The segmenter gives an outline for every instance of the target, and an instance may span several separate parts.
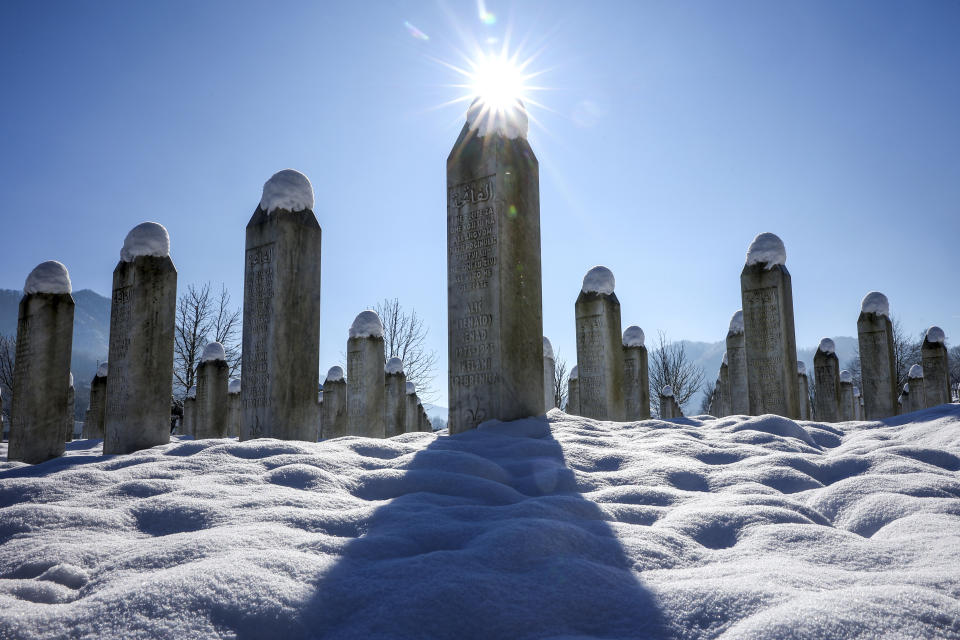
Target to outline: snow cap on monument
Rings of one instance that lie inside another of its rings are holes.
[[[668,385],[667,385],[662,388],[661,394],[664,396],[668,397],[672,397],[674,394],[672,386]]]
[[[220,343],[215,341],[207,344],[204,348],[200,362],[217,361],[226,361],[226,355],[223,345]]]
[[[139,256],[168,257],[170,249],[170,241],[168,232],[161,224],[154,222],[144,222],[132,228],[126,237],[120,255],[122,262],[131,262]]]
[[[108,361],[104,361],[99,364],[95,377],[107,377],[109,369]]]
[[[384,367],[385,373],[390,374],[396,374],[403,373],[403,363],[401,359],[397,357],[392,357],[386,362]]]
[[[852,373],[848,370],[841,370],[839,373],[839,381],[843,383],[852,383],[853,381]]]
[[[494,134],[511,139],[526,138],[529,127],[528,116],[524,104],[518,99],[506,107],[495,107],[487,105],[482,98],[478,97],[471,104],[466,114],[466,121],[469,128],[476,131],[481,138]]]
[[[312,185],[305,175],[293,169],[284,169],[274,174],[264,185],[260,204],[260,208],[269,214],[279,209],[295,212],[306,210],[312,210],[314,205],[314,194]]]
[[[329,369],[326,377],[326,381],[331,382],[340,381],[344,379],[344,374],[343,369],[339,366],[334,366]]]
[[[645,343],[645,336],[643,330],[638,326],[632,325],[625,330],[622,337],[623,346],[630,347],[643,347]]]
[[[729,324],[728,335],[738,335],[744,333],[744,328],[743,311],[738,309],[732,316]]]
[[[832,339],[828,338],[824,338],[819,342],[818,350],[824,353],[829,354],[833,354],[836,350],[835,343]]]
[[[554,354],[551,343],[548,338],[544,336],[543,339],[543,349],[544,357],[549,359],[554,360]]]
[[[571,370],[569,375],[569,379],[578,379],[578,366],[574,365]]]
[[[406,382],[405,391],[406,395],[412,395],[416,393],[416,383],[409,381]]]
[[[228,384],[228,393],[232,394],[241,393],[241,379],[231,379]]]
[[[746,256],[746,265],[765,264],[767,269],[771,269],[778,265],[785,265],[786,259],[786,253],[784,244],[778,236],[772,233],[767,232],[757,235],[748,249]]]
[[[374,310],[366,310],[358,314],[352,324],[349,331],[349,338],[383,337],[383,326],[380,318]]]
[[[861,303],[861,312],[866,313],[871,313],[889,317],[889,302],[887,297],[881,292],[873,291],[867,294],[863,299]]]
[[[931,326],[927,331],[925,337],[926,341],[932,343],[939,343],[943,344],[945,341],[945,334],[942,328],[935,326]]]
[[[913,364],[909,370],[908,374],[908,378],[913,379],[919,379],[924,377],[923,367],[919,364]]]
[[[611,270],[604,266],[595,266],[588,271],[583,280],[582,289],[582,293],[595,293],[609,295],[613,293],[615,288],[615,279]]]
[[[68,272],[65,266],[60,262],[51,260],[40,263],[29,273],[24,286],[24,294],[44,293],[49,294],[71,294],[72,286]]]

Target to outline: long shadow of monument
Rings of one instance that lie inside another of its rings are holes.
[[[368,517],[361,535],[346,546],[336,564],[317,579],[314,596],[288,628],[250,629],[241,637],[410,638],[660,638],[672,636],[654,597],[631,572],[632,563],[596,504],[584,498],[545,417],[502,424],[450,437],[439,437],[394,474],[374,473],[353,493],[367,500],[390,500]]]

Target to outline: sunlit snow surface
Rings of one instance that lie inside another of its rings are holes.
[[[318,444],[264,440],[184,440],[131,455],[99,457],[99,440],[68,443],[68,456],[36,466],[0,462],[0,638],[120,637],[149,638],[571,638],[960,638],[960,405],[949,405],[881,423],[825,425],[771,417],[604,423],[551,412],[548,417],[492,426],[452,437],[417,432],[382,441],[347,437]]]

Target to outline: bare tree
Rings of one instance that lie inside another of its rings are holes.
[[[960,386],[960,344],[949,349],[948,354],[948,363],[951,389],[956,389],[959,384]]]
[[[712,402],[716,387],[716,383],[707,382],[704,386],[704,396],[701,402],[700,411],[701,414],[710,414],[710,406]]]
[[[16,340],[15,336],[4,335],[0,334],[0,393],[2,393],[2,410],[9,420],[10,412],[10,408],[13,391],[15,354]]]
[[[893,317],[892,319],[894,350],[894,356],[896,364],[897,386],[898,394],[907,380],[907,376],[911,366],[921,362],[921,346],[926,331],[922,332],[919,340],[912,340],[909,335],[903,328],[899,318]]]
[[[426,342],[429,330],[414,310],[406,311],[400,304],[397,298],[384,300],[373,308],[380,317],[384,327],[385,359],[396,357],[403,361],[406,379],[416,384],[418,397],[425,403],[435,399],[437,394],[433,387],[437,357],[435,352],[427,349]]]
[[[555,366],[553,386],[554,403],[557,408],[564,408],[567,400],[568,388],[568,377],[567,364],[564,358],[560,356],[558,351],[555,360]]]
[[[658,333],[658,344],[650,354],[650,364],[649,377],[651,390],[650,395],[653,415],[659,416],[659,402],[655,401],[663,387],[668,385],[672,387],[675,399],[682,409],[697,392],[704,386],[705,378],[703,370],[688,360],[684,345],[680,342],[670,342],[662,331]]]
[[[231,308],[229,291],[222,284],[219,294],[211,293],[211,284],[208,282],[198,287],[191,284],[178,298],[176,315],[174,363],[174,378],[175,394],[182,397],[195,383],[196,370],[206,344],[213,341],[220,342],[224,347],[231,376],[235,377],[239,371],[241,360],[240,334],[242,319],[241,309]]]

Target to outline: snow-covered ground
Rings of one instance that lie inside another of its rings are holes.
[[[960,405],[949,405],[881,423],[820,424],[773,417],[603,423],[552,412],[545,418],[491,425],[456,437],[416,432],[388,440],[345,438],[316,444],[267,440],[182,440],[131,455],[100,457],[99,441],[71,442],[68,456],[36,466],[0,462],[0,638],[313,638],[960,638]]]

